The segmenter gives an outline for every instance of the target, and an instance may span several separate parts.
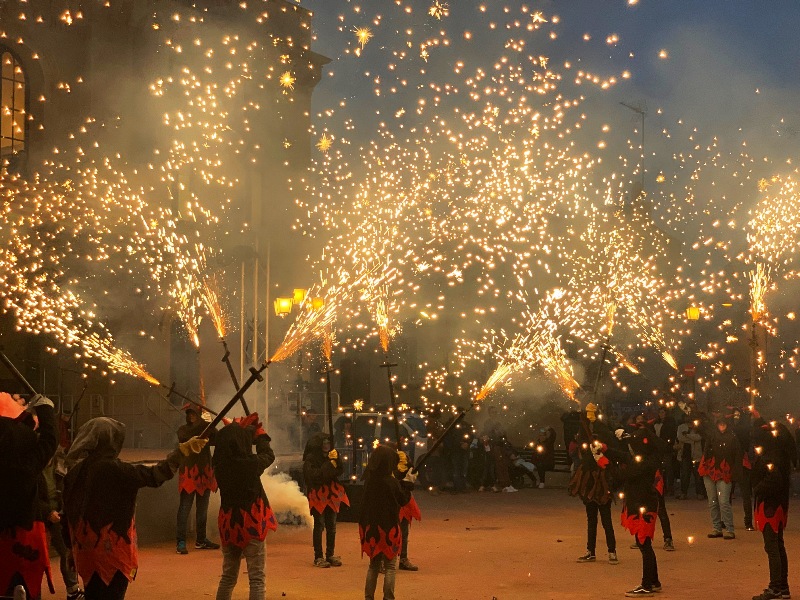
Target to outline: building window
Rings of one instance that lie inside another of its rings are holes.
[[[25,72],[21,64],[12,53],[0,47],[0,158],[26,150],[26,100],[27,96]]]

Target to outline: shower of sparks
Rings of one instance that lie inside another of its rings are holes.
[[[375,36],[368,27],[358,27],[353,30],[359,45],[362,50],[368,42]]]

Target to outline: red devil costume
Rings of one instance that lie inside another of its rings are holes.
[[[401,506],[399,515],[402,537],[402,544],[399,565],[400,570],[417,571],[419,567],[412,563],[408,557],[408,545],[411,521],[415,519],[421,522],[421,511],[412,493],[410,493],[409,500],[406,504]],[[395,477],[399,480],[405,479],[411,467],[408,463],[408,455],[401,450],[398,454],[399,461],[394,473]]]
[[[623,496],[622,525],[634,536],[636,544],[641,551],[643,571],[641,585],[626,593],[627,597],[648,596],[661,589],[658,573],[656,557],[652,545],[658,513],[663,483],[660,472],[660,452],[654,435],[644,428],[638,430],[632,435],[625,434],[623,430],[618,430],[617,435],[623,443],[627,442],[629,453],[615,451],[610,454],[620,464],[619,477],[623,483]]]
[[[322,433],[315,433],[307,442],[303,457],[304,461],[303,469],[306,492],[311,514],[314,520],[313,539],[315,558],[315,565],[323,567],[332,566],[341,566],[341,561],[335,554],[336,520],[342,503],[350,504],[344,488],[338,480],[344,471],[336,451],[331,447],[330,436]],[[326,551],[324,559],[322,552],[322,531],[326,530]]]
[[[791,479],[792,465],[796,458],[796,447],[791,433],[781,423],[773,427],[764,423],[763,419],[758,419],[754,422],[753,433],[753,442],[756,452],[756,457],[752,467],[752,490],[754,502],[754,518],[756,527],[762,532],[769,565],[770,577],[769,585],[760,595],[754,596],[754,600],[768,600],[790,597],[788,582],[788,560],[784,542],[784,532],[788,517],[789,500],[791,493]]]
[[[382,566],[385,570],[383,597],[394,598],[394,579],[396,567],[396,558],[400,553],[402,545],[402,537],[400,525],[400,508],[409,502],[413,484],[406,481],[398,481],[394,474],[399,462],[398,452],[387,446],[379,446],[371,454],[363,478],[365,482],[359,519],[359,531],[362,553],[371,558],[366,581],[365,598],[369,599],[373,598],[377,583],[378,574]]]
[[[172,478],[179,465],[181,452],[177,449],[154,466],[128,464],[117,458],[124,444],[125,425],[107,417],[99,417],[89,421],[80,428],[66,459],[68,471],[64,483],[64,505],[76,567],[84,582],[87,599],[123,598],[129,582],[134,580],[138,569],[138,553],[135,520],[135,507],[138,490],[143,487],[158,487]]]
[[[261,481],[262,474],[276,459],[270,445],[270,438],[258,422],[257,412],[248,417],[228,425],[217,433],[213,463],[219,487],[221,503],[218,521],[223,553],[223,571],[217,593],[217,599],[230,599],[237,580],[242,557],[246,559],[251,598],[263,598],[265,594],[265,539],[268,531],[277,529],[277,523]],[[255,443],[255,455],[252,449]]]
[[[39,599],[43,575],[47,573],[49,578],[49,560],[44,522],[37,520],[37,482],[42,471],[55,453],[57,442],[56,424],[52,401],[37,395],[30,402],[38,418],[38,432],[34,432],[31,416],[6,393],[0,393],[0,593],[11,595],[16,585],[24,585],[30,598]]]
[[[188,554],[186,543],[187,524],[192,505],[196,496],[196,549],[218,549],[219,545],[208,540],[206,531],[208,507],[211,493],[218,489],[212,465],[210,447],[214,442],[216,430],[212,429],[208,433],[209,444],[197,454],[191,454],[182,458],[178,473],[180,500],[177,518],[176,552],[180,554]],[[199,410],[192,405],[187,403],[183,408],[186,413],[186,423],[177,430],[178,442],[185,442],[195,436],[199,436],[205,431],[207,424],[201,417]]]

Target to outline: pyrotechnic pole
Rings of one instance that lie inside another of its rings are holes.
[[[597,397],[599,392],[599,388],[602,377],[603,368],[605,363],[608,351],[610,348],[610,342],[611,336],[608,336],[605,344],[602,345],[603,350],[598,368],[598,370],[594,385],[593,394],[593,403],[597,406]]]
[[[333,413],[331,383],[330,373],[334,370],[331,362],[327,362],[325,371],[324,371],[326,379],[326,403],[327,421],[329,433],[331,440],[331,447],[333,448],[334,444]]]
[[[33,387],[18,370],[15,366],[5,354],[3,351],[0,351],[0,361],[4,364],[15,379],[25,388],[27,392],[33,396],[37,394],[36,390]]]
[[[398,364],[389,362],[388,354],[385,354],[385,362],[379,366],[387,370],[388,384],[389,382],[390,399],[394,420],[394,426],[398,450],[402,447],[401,441],[399,419],[395,394],[391,368],[398,366]]]
[[[758,341],[756,331],[757,324],[756,319],[752,319],[751,324],[751,335],[749,343],[751,353],[750,376],[750,387],[749,391],[750,395],[750,404],[754,409],[756,406],[756,398],[758,394],[758,390],[757,389],[759,381],[758,356]]]
[[[225,352],[222,360],[226,365],[236,391],[240,390],[240,387],[230,360],[230,353],[225,339],[221,338],[220,340],[223,345]],[[246,416],[251,414],[248,406],[244,397],[241,397],[241,404]]]
[[[244,377],[245,351],[245,268],[245,262],[243,258],[241,266],[240,306],[240,371],[239,378],[241,381]]]
[[[473,403],[469,408],[460,412],[434,443],[416,462],[412,470],[414,472],[418,472],[423,467],[427,460],[433,453],[444,441],[446,437],[465,417],[467,413],[477,406],[477,403]]]
[[[245,392],[251,387],[256,380],[263,381],[261,373],[269,367],[271,361],[267,360],[257,369],[254,367],[250,367],[250,375],[240,388],[217,415],[211,423],[209,423],[199,437],[206,437],[209,431],[216,427],[237,402],[243,397]]]
[[[266,290],[264,319],[265,323],[265,357],[270,357],[270,322],[272,306],[271,299],[271,241],[267,241],[266,278],[265,290]],[[269,371],[264,372],[264,400],[265,406],[263,416],[263,424],[268,428],[269,416]]]
[[[259,271],[258,242],[256,242],[254,262],[253,273],[253,362],[257,361],[259,356],[258,351],[258,339],[259,335],[258,328],[258,314],[259,300],[258,293]]]

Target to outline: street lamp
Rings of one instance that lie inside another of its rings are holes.
[[[699,307],[693,306],[688,306],[685,312],[687,319],[691,321],[695,321],[699,320],[700,316],[700,311]]]
[[[311,306],[312,310],[317,311],[321,310],[324,306],[324,299],[320,297],[313,297],[311,301]]]
[[[293,295],[292,300],[295,305],[300,305],[306,300],[307,290],[302,288],[295,288],[293,291]]]
[[[276,316],[284,317],[291,313],[293,304],[293,297],[278,297],[274,302],[274,308]]]

